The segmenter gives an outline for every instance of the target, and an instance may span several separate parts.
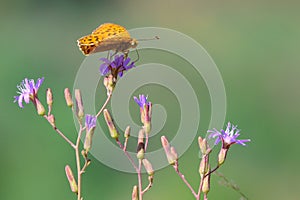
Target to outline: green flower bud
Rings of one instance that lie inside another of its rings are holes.
[[[152,176],[154,173],[154,172],[153,168],[151,164],[147,159],[143,159],[142,162],[148,174],[148,175]]]
[[[43,116],[44,116],[46,112],[44,107],[40,101],[36,98],[35,101],[35,105],[38,115]]]
[[[115,139],[118,139],[119,135],[119,134],[114,124],[114,122],[108,110],[106,109],[105,108],[103,112],[105,120],[109,129],[111,137]]]
[[[82,100],[81,93],[79,89],[75,89],[75,93],[76,107],[77,105],[76,110],[77,117],[80,119],[78,120],[82,120],[82,119],[84,116],[84,109]]]
[[[70,92],[69,88],[65,88],[64,93],[66,103],[68,107],[72,107],[73,105],[72,97]]]
[[[138,197],[138,188],[136,185],[133,187],[132,196],[132,200],[139,200]]]
[[[70,185],[71,191],[77,194],[78,193],[78,189],[77,184],[72,171],[69,165],[66,165],[65,168],[66,175]]]

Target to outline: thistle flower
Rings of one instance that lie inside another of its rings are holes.
[[[238,140],[237,141],[237,137],[241,134],[239,134],[240,130],[237,129],[237,126],[232,125],[229,121],[226,128],[226,130],[221,130],[220,132],[215,129],[213,130],[209,130],[208,133],[212,133],[209,136],[209,138],[213,138],[217,137],[216,142],[215,140],[215,145],[222,141],[222,147],[218,155],[218,164],[219,166],[223,164],[225,162],[227,154],[229,149],[232,144],[239,144],[243,146],[247,145],[244,143],[246,142],[250,142],[250,139]]]
[[[115,77],[119,76],[121,77],[123,76],[123,72],[135,67],[134,62],[132,62],[130,63],[131,60],[128,56],[127,58],[123,55],[116,55],[113,61],[108,60],[110,59],[104,58],[100,58],[101,61],[103,61],[103,64],[101,64],[99,70],[102,76],[104,76],[108,74],[109,72]]]
[[[149,98],[143,94],[142,94],[137,98],[138,97],[134,97],[135,102],[141,107],[139,108],[144,108],[144,106],[149,106],[150,102],[147,102],[147,98]]]
[[[239,135],[240,130],[236,128],[238,127],[233,125],[229,122],[228,123],[225,131],[222,129],[219,133],[219,131],[215,129],[213,130],[208,130],[208,133],[212,133],[209,136],[209,138],[217,138],[215,142],[215,145],[222,141],[222,148],[228,149],[232,144],[239,144],[243,146],[246,146],[245,142],[250,142],[251,140],[249,139],[237,140],[237,138],[240,134]]]
[[[135,102],[139,105],[140,109],[141,121],[144,125],[144,129],[146,134],[149,134],[151,129],[151,123],[152,107],[152,103],[147,101],[148,96],[147,98],[144,94],[142,94],[138,96],[140,98],[134,97]]]
[[[36,105],[37,93],[39,88],[43,82],[44,81],[44,77],[37,79],[37,83],[35,85],[35,81],[33,79],[29,79],[25,78],[17,87],[19,91],[17,93],[20,95],[18,96],[14,96],[14,102],[18,102],[19,107],[22,108],[23,108],[23,99],[27,105],[28,104],[30,100]]]

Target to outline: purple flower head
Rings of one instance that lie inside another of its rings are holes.
[[[237,137],[241,134],[239,134],[240,130],[236,128],[238,127],[233,125],[232,125],[229,121],[225,131],[222,129],[219,133],[219,131],[215,129],[213,130],[208,130],[208,133],[212,133],[209,136],[209,138],[217,138],[215,142],[215,145],[222,141],[222,148],[228,148],[233,144],[239,144],[243,146],[247,145],[244,143],[252,141],[250,139],[238,140],[237,141]]]
[[[139,108],[144,108],[145,105],[148,105],[146,106],[150,105],[150,102],[147,102],[147,98],[149,98],[144,95],[143,94],[139,95],[139,98],[138,98],[134,96],[134,99],[136,103],[141,107]]]
[[[28,80],[26,77],[17,87],[19,91],[17,93],[20,95],[18,96],[14,96],[14,102],[18,102],[19,107],[23,108],[23,100],[28,104],[31,99],[35,104],[35,100],[37,97],[37,93],[39,88],[43,82],[44,78],[44,77],[37,79],[37,83],[35,85],[35,81],[32,79]]]
[[[91,129],[96,127],[96,123],[97,119],[95,116],[87,114],[85,119],[85,123],[87,131],[90,131]]]
[[[115,76],[119,75],[121,77],[123,76],[123,72],[135,67],[134,62],[130,62],[131,59],[129,57],[125,58],[124,55],[116,55],[113,61],[108,60],[110,59],[104,58],[100,58],[101,62],[102,60],[103,62],[100,66],[99,70],[102,76],[104,76],[108,74],[110,72]]]

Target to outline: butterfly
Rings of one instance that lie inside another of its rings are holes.
[[[110,23],[106,23],[101,25],[93,31],[90,35],[84,36],[77,40],[77,43],[79,47],[83,54],[87,56],[94,53],[99,52],[107,51],[111,50],[115,50],[116,54],[118,52],[124,52],[122,53],[128,54],[130,48],[134,48],[138,45],[138,41],[130,36],[129,32],[122,26],[116,24]]]

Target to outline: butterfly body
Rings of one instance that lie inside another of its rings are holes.
[[[130,48],[135,48],[138,44],[137,40],[131,37],[128,31],[123,27],[119,25],[110,23],[106,23],[101,25],[96,29],[89,35],[82,37],[81,38],[77,40],[78,45],[81,51],[82,51],[84,55],[88,55],[93,53],[106,51],[110,50],[114,50],[117,52],[129,53],[128,52]]]

